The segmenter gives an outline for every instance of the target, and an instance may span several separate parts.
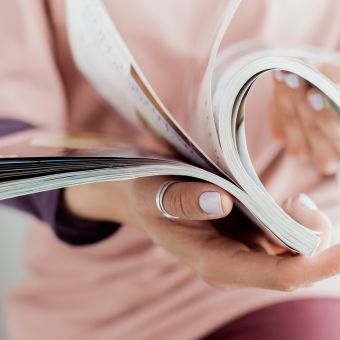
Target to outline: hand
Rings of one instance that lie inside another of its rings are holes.
[[[294,74],[280,71],[274,71],[274,95],[270,110],[270,117],[272,134],[285,148],[290,154],[299,159],[310,160],[321,173],[327,175],[332,175],[338,170],[340,163],[340,116],[330,104],[328,100],[323,96],[319,90],[312,86],[306,81]],[[326,63],[319,68],[323,73],[336,83],[340,81],[340,69]]]
[[[70,212],[83,218],[123,222],[130,226],[138,226],[148,234],[152,241],[178,258],[211,285],[222,289],[231,285],[240,285],[288,291],[337,274],[340,270],[340,246],[334,246],[311,258],[294,254],[274,244],[257,228],[253,228],[250,222],[234,208],[231,196],[226,192],[212,184],[197,182],[179,182],[170,186],[164,196],[164,207],[170,214],[180,216],[178,220],[167,220],[156,208],[155,199],[156,193],[161,185],[168,178],[160,177],[153,177],[120,182],[100,183],[67,188],[64,197],[66,206]],[[327,217],[304,195],[286,201],[283,208],[295,219],[311,228],[323,232],[322,249],[327,246],[331,225]]]

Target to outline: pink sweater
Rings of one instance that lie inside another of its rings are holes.
[[[339,296],[339,277],[293,293],[283,293],[256,289],[231,287],[227,293],[211,289],[175,258],[153,244],[145,234],[130,226],[124,226],[114,236],[94,245],[78,248],[71,247],[57,240],[46,225],[33,219],[26,249],[26,262],[30,275],[26,281],[13,290],[9,298],[8,318],[12,340],[58,339],[191,339],[198,338],[242,314],[277,301],[317,295]],[[1,53],[0,68],[0,113],[2,117],[22,120],[36,125],[61,126],[69,125],[73,127],[111,133],[120,138],[128,138],[137,141],[141,136],[101,99],[76,69],[72,60],[66,32],[64,0],[30,1],[12,0],[0,2],[0,40],[4,47]],[[105,0],[105,4],[145,74],[166,104],[185,125],[189,115],[185,113],[186,99],[182,91],[192,63],[200,64],[204,58],[193,45],[198,31],[203,29],[208,15],[215,16],[220,7],[208,0],[166,0],[156,2],[151,0]],[[332,49],[338,48],[339,18],[339,1],[244,0],[225,38],[224,46],[243,39],[253,38],[295,44],[307,43]],[[320,179],[311,167],[296,164],[273,144],[268,143],[269,137],[256,122],[261,116],[265,125],[265,116],[271,94],[268,88],[257,86],[251,100],[253,114],[249,116],[249,144],[257,168],[265,184],[276,199],[280,201],[292,194],[303,191],[311,195],[335,222],[339,221],[336,192],[330,190],[333,181]],[[340,233],[335,229],[334,242],[339,239]]]

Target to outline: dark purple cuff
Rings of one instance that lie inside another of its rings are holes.
[[[83,245],[87,245],[95,243],[105,239],[112,235],[120,228],[120,224],[111,222],[99,221],[93,221],[82,219],[71,214],[64,208],[60,202],[56,215],[56,222],[55,233],[60,239],[69,244],[79,246]]]
[[[63,189],[54,190],[3,200],[2,203],[33,215],[51,226],[58,238],[67,243],[73,245],[86,245],[98,242],[112,235],[119,229],[120,225],[116,223],[103,221],[92,221],[79,218],[69,213],[62,205],[62,197]],[[3,118],[0,122],[0,137],[8,134],[25,130],[33,127],[33,126],[23,122]]]

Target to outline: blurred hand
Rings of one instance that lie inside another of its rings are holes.
[[[235,208],[231,197],[227,192],[212,184],[197,182],[180,182],[170,185],[164,196],[164,205],[169,214],[181,217],[176,220],[167,219],[156,209],[155,198],[159,187],[170,178],[152,177],[119,182],[99,183],[67,188],[64,192],[65,205],[71,213],[83,218],[121,222],[128,226],[137,226],[143,230],[155,244],[165,249],[187,265],[204,280],[214,287],[225,288],[231,285],[249,286],[288,291],[300,287],[309,285],[317,281],[337,274],[340,270],[340,245],[323,250],[328,244],[331,225],[329,220],[307,196],[303,195],[287,200],[283,207],[294,219],[311,228],[322,232],[323,238],[318,255],[313,258],[295,254],[276,245],[268,238]]]
[[[339,167],[340,163],[340,113],[338,114],[319,90],[311,86],[308,82],[294,74],[280,71],[274,71],[274,95],[270,110],[270,117],[272,134],[285,148],[290,154],[299,159],[308,160],[312,161],[315,166],[322,174],[331,175],[335,173]],[[336,83],[340,82],[340,69],[328,64],[318,67],[323,73]]]

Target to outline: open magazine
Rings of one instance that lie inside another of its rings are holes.
[[[126,146],[85,134],[71,135],[35,130],[12,135],[1,140],[0,179],[0,199],[4,199],[68,186],[101,181],[123,180],[140,177],[162,175],[187,176],[214,183],[232,194],[238,207],[260,227],[289,248],[302,254],[313,255],[320,241],[319,234],[299,224],[286,214],[267,192],[256,174],[248,153],[245,135],[244,106],[248,91],[257,78],[264,72],[279,69],[295,73],[320,89],[335,108],[340,107],[340,93],[337,86],[311,65],[310,60],[321,58],[333,59],[331,55],[322,55],[311,50],[304,51],[272,49],[250,43],[240,45],[221,54],[219,48],[223,37],[240,1],[231,0],[227,3],[212,45],[210,55],[197,98],[196,107],[190,127],[184,130],[167,109],[144,76],[101,0],[69,0],[67,4],[68,26],[73,54],[78,67],[104,98],[134,124],[146,125],[171,145],[182,156],[181,161],[152,155],[145,155]],[[113,88],[118,95],[112,96]]]

